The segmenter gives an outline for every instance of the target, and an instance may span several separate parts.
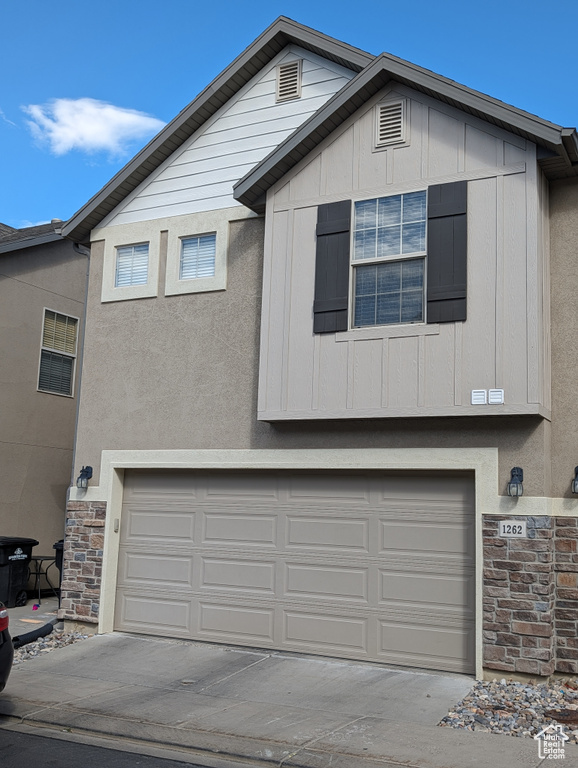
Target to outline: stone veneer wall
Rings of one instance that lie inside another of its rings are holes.
[[[578,519],[568,517],[556,518],[555,549],[556,596],[554,615],[554,627],[556,642],[555,652],[556,656],[556,670],[560,672],[578,674],[578,555],[577,551],[578,533]]]
[[[555,669],[553,619],[555,592],[553,563],[554,559],[553,520],[548,517],[521,517],[527,521],[528,538],[501,538],[497,536],[499,517],[483,516],[484,569],[483,618],[484,656],[484,667],[488,669],[545,676],[552,674]]]
[[[98,623],[106,509],[106,503],[99,502],[70,501],[67,506],[67,514],[63,555],[63,569],[61,589],[60,619],[93,623]]]

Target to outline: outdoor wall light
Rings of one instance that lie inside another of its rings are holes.
[[[88,480],[93,476],[93,470],[91,466],[82,466],[80,473],[76,481],[77,488],[82,489],[86,489],[88,486]]]
[[[573,494],[578,494],[578,466],[576,467],[575,468],[575,475],[571,485],[571,490]]]
[[[522,468],[518,467],[514,467],[511,471],[511,478],[507,485],[507,492],[509,496],[514,497],[518,497],[523,495],[523,472]]]

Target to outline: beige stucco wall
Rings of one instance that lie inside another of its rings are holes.
[[[33,537],[40,541],[35,553],[53,553],[52,544],[63,536],[66,493],[70,482],[76,405],[77,399],[37,391],[39,359],[44,307],[83,319],[87,260],[75,252],[70,242],[60,241],[0,255],[0,535]]]
[[[76,462],[76,472],[82,464],[91,464],[96,471],[91,485],[98,485],[101,450],[337,448],[499,447],[500,466],[497,492],[503,495],[512,465],[524,467],[526,496],[549,495],[549,481],[544,459],[549,445],[548,424],[538,417],[430,418],[272,424],[256,421],[263,241],[263,220],[254,219],[231,223],[227,291],[101,304],[102,242],[93,243],[89,289],[88,316]],[[164,256],[161,252],[161,285]]]
[[[578,180],[569,179],[551,184],[550,197],[551,219],[550,227],[551,243],[551,279],[552,301],[551,311],[552,331],[552,461],[553,495],[559,497],[571,497],[570,487],[578,461],[578,388],[577,384],[578,288]]]

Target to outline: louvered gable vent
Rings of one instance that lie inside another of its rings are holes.
[[[277,72],[277,88],[276,101],[282,101],[301,97],[301,60],[295,60],[290,62],[279,65]]]
[[[381,146],[391,144],[405,142],[404,109],[404,101],[398,101],[389,103],[379,104],[377,108],[377,146]]]

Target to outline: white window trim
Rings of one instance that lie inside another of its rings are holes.
[[[352,200],[350,236],[350,269],[349,276],[348,333],[357,333],[377,329],[414,328],[418,328],[427,324],[427,269],[428,265],[427,254],[427,188],[422,187],[406,190],[402,192],[391,192],[391,194],[382,194],[375,197],[362,197]],[[426,191],[426,249],[422,252],[365,259],[354,259],[355,232],[355,206],[357,202],[383,198],[400,196]],[[355,310],[355,267],[392,262],[415,260],[424,259],[423,284],[423,319],[415,323],[398,323],[357,326],[354,324]]]
[[[38,359],[38,366],[36,382],[37,382],[36,390],[40,393],[62,397],[73,398],[75,394],[76,364],[78,353],[78,345],[80,326],[80,318],[70,314],[70,313],[44,306],[42,314],[42,320],[40,334],[40,343]],[[70,394],[40,388],[40,375],[42,356],[42,351],[47,351],[62,355],[73,359],[72,367],[71,390]],[[76,334],[74,355],[54,348],[44,346],[43,341],[46,312],[51,312],[65,316],[76,321]]]
[[[409,118],[408,99],[404,98],[389,98],[379,101],[374,108],[374,151],[379,151],[408,146],[410,133],[409,128]],[[379,140],[379,120],[380,108],[386,106],[391,106],[396,104],[401,104],[402,115],[401,119],[402,123],[401,129],[402,137],[383,142]]]
[[[128,225],[122,225],[108,229],[104,247],[103,274],[101,297],[101,302],[108,302],[130,300],[157,296],[158,290],[160,239],[160,230],[157,222],[151,221]],[[115,286],[117,253],[117,248],[125,246],[148,244],[149,248],[147,283],[139,285],[125,286]]]
[[[168,229],[167,258],[165,285],[165,295],[172,295],[187,294],[225,290],[227,286],[227,258],[230,209],[196,213],[179,217],[172,220]],[[184,239],[210,233],[216,233],[215,264],[215,273],[213,277],[180,279],[180,265],[182,241]]]

